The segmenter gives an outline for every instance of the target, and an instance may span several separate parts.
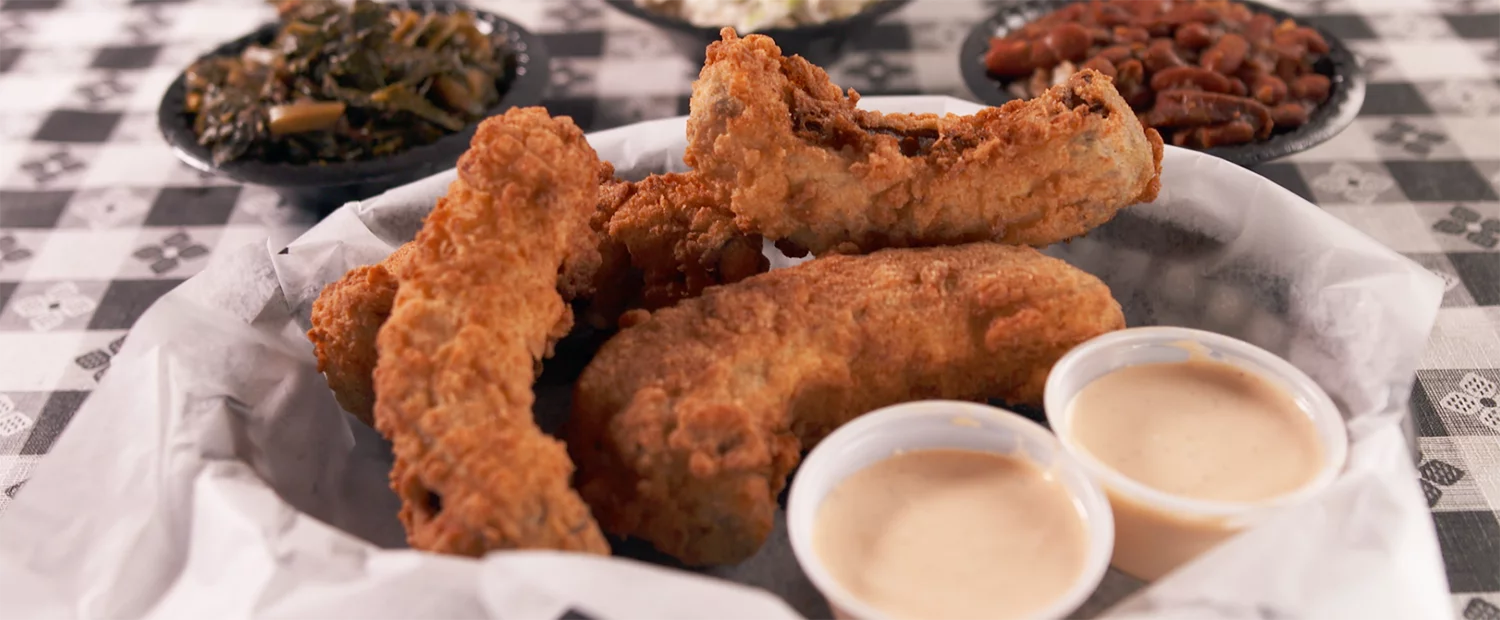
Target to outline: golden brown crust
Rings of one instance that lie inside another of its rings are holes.
[[[592,223],[600,238],[600,252],[604,266],[596,279],[595,294],[589,305],[590,321],[599,328],[612,328],[620,315],[629,308],[657,309],[699,294],[709,286],[735,282],[769,269],[769,262],[762,253],[760,236],[741,232],[735,227],[733,215],[725,206],[729,197],[691,172],[653,175],[639,182],[608,181],[601,187],[599,207]]]
[[[1153,189],[1160,172],[1160,137],[1142,125],[1106,76],[1087,69],[1032,101],[1015,101],[971,115],[891,114],[856,110],[857,93],[841,94],[821,69],[796,56],[784,57],[771,39],[757,34],[739,38],[726,28],[722,40],[711,45],[692,96],[685,161],[706,178],[732,192],[730,205],[740,228],[820,254],[843,245],[865,251],[886,247],[928,246],[985,240],[1042,246],[1080,235],[1110,219],[1121,208],[1156,197]]]
[[[552,119],[541,108],[524,108],[484,121],[458,165],[458,177],[426,220],[414,243],[411,267],[402,279],[390,316],[377,337],[379,360],[374,374],[376,427],[392,441],[395,460],[390,481],[403,503],[400,515],[413,548],[468,555],[509,548],[544,548],[608,553],[607,545],[583,502],[568,484],[573,469],[562,443],[541,432],[532,419],[534,368],[571,317],[557,289],[557,273],[577,235],[588,235],[587,222],[597,197],[597,157],[569,118]]]
[[[851,418],[885,405],[921,398],[1002,399],[1015,404],[1039,404],[1047,371],[1068,349],[1092,337],[1125,326],[1119,306],[1099,279],[1029,248],[984,243],[944,248],[889,250],[865,256],[830,256],[709,290],[625,329],[603,347],[578,381],[567,439],[579,468],[578,487],[608,532],[641,537],[690,564],[733,563],[754,554],[770,531],[777,496],[802,451]]]
[[[307,335],[314,346],[319,372],[323,373],[340,406],[366,424],[373,426],[374,391],[372,377],[376,362],[375,340],[379,329],[390,313],[401,276],[410,264],[412,245],[406,243],[378,264],[357,267],[325,288],[313,305],[311,313],[311,328]]]
[[[593,221],[604,207],[608,188],[617,183],[613,166],[608,162],[601,161],[597,167],[596,182],[599,187],[599,198],[595,212],[590,221],[590,228],[594,234],[576,235],[570,238],[570,248],[558,276],[558,290],[566,301],[584,300],[594,296],[596,286],[602,270],[606,269],[605,258],[602,254],[604,241]]]

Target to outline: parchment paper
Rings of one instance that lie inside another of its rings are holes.
[[[795,565],[781,528],[760,554],[741,565],[695,574],[636,561],[536,552],[495,553],[479,561],[407,551],[386,480],[390,454],[381,438],[340,411],[315,367],[305,332],[308,307],[320,288],[355,265],[375,261],[412,235],[451,177],[449,172],[340,210],[287,248],[248,246],[165,296],[141,318],[107,375],[0,521],[0,603],[9,617],[425,618],[784,618],[826,615],[826,606]],[[1229,542],[1146,589],[1115,573],[1080,613],[1109,615],[1195,618],[1288,617],[1452,617],[1436,536],[1400,429],[1416,367],[1443,291],[1438,278],[1265,179],[1217,159],[1168,148],[1161,199],[1131,209],[1087,238],[1048,250],[1107,280],[1133,325],[1170,324],[1202,327],[1248,339],[1288,358],[1327,388],[1350,419],[1353,442],[1349,468],[1329,493]],[[685,122],[679,117],[591,135],[595,148],[629,177],[681,167]],[[888,111],[972,112],[978,106],[952,98],[869,98],[861,105]],[[566,384],[540,387],[539,409],[545,417],[566,410]],[[636,546],[622,545],[630,555],[651,557]]]

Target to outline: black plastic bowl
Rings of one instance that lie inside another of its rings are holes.
[[[325,214],[349,201],[369,198],[391,188],[452,168],[476,132],[477,122],[431,143],[370,160],[299,165],[240,160],[214,166],[209,148],[198,144],[191,117],[183,112],[186,92],[185,71],[174,80],[162,98],[158,111],[159,128],[177,156],[193,168],[226,176],[239,182],[270,187],[294,206]],[[499,102],[486,111],[488,117],[512,108],[539,104],[548,84],[549,56],[539,37],[499,15],[470,8],[456,2],[436,0],[394,2],[393,6],[425,12],[472,11],[478,23],[485,24],[505,38],[516,60],[512,73],[506,76],[506,87]],[[237,55],[250,45],[268,43],[274,37],[279,24],[269,23],[247,35],[223,45],[204,56]]]
[[[1206,153],[1248,167],[1309,149],[1334,137],[1355,119],[1364,101],[1366,86],[1365,77],[1353,52],[1340,40],[1325,30],[1317,28],[1330,47],[1329,52],[1314,65],[1314,70],[1330,78],[1332,85],[1329,99],[1311,112],[1308,123],[1292,130],[1275,132],[1268,139],[1241,145],[1200,149]],[[1010,83],[988,73],[983,61],[992,37],[1002,36],[1046,14],[1070,4],[1073,0],[1023,0],[1006,6],[973,28],[960,48],[960,70],[967,86],[982,103],[998,105],[1017,98],[1006,89]],[[1269,14],[1279,20],[1292,19],[1303,25],[1312,26],[1294,15],[1251,0],[1234,0],[1256,12]]]
[[[859,12],[848,17],[819,24],[785,28],[774,28],[755,32],[772,37],[785,55],[799,55],[816,65],[827,66],[839,57],[850,37],[867,30],[883,17],[908,4],[912,0],[876,0]],[[605,0],[605,2],[620,11],[655,25],[666,33],[675,46],[684,56],[698,64],[703,63],[707,46],[720,39],[720,27],[697,26],[688,21],[638,6],[634,0]]]

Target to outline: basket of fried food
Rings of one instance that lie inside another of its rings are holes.
[[[1036,499],[954,503],[949,483],[990,492],[994,478],[974,468],[879,487],[873,495],[964,517],[910,520],[914,512],[884,501],[830,526],[874,560],[860,580],[921,601],[1042,600],[1044,617],[1234,617],[1246,610],[1383,609],[1403,618],[1452,616],[1428,509],[1398,427],[1443,294],[1432,273],[1264,178],[1221,159],[1169,146],[1137,117],[1108,75],[1084,69],[1033,97],[990,108],[948,97],[868,97],[841,90],[818,68],[760,36],[721,33],[694,85],[690,114],[585,135],[571,120],[525,106],[482,121],[455,168],[339,209],[283,248],[254,243],[224,254],[143,312],[104,379],[5,513],[0,533],[0,598],[21,617],[106,616],[211,617],[880,618],[881,602],[839,584],[815,538],[808,492],[873,458],[918,453],[932,440],[1025,456],[1024,484],[1070,474],[1070,488]],[[1325,494],[1283,508],[1170,575],[1146,584],[1106,567],[1113,543],[1109,501],[1081,469],[1041,458],[1065,448],[1035,421],[1076,354],[1128,327],[1181,327],[1241,339],[1304,370],[1352,420],[1346,469]],[[922,544],[919,537],[868,535],[886,517],[926,525],[946,542]],[[895,444],[861,432],[914,411],[927,423],[884,427]],[[990,526],[1031,551],[997,552],[979,529]],[[1000,525],[1000,513],[1044,520],[1063,528]],[[964,556],[1008,561],[1010,568],[977,570]],[[946,555],[934,561],[891,553],[894,546]],[[999,617],[1001,611],[912,615]],[[1082,509],[1078,522],[1051,517]]]

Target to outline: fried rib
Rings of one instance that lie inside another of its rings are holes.
[[[588,236],[587,220],[596,203],[598,160],[579,129],[567,118],[552,119],[541,108],[525,108],[484,121],[458,165],[458,175],[416,236],[407,273],[401,280],[392,311],[377,338],[379,360],[374,374],[376,426],[393,444],[392,487],[404,502],[400,514],[413,548],[474,556],[493,549],[542,548],[607,553],[608,548],[587,507],[568,484],[573,468],[563,445],[537,428],[532,415],[534,371],[552,342],[572,324],[570,311],[557,291],[557,275],[576,235]]]
[[[1143,126],[1106,76],[1086,69],[1032,101],[1015,101],[971,115],[884,114],[856,109],[858,94],[843,95],[823,70],[796,56],[784,57],[771,39],[756,34],[740,38],[725,28],[722,40],[709,46],[705,65],[693,87],[685,162],[714,183],[731,190],[731,207],[742,230],[758,232],[791,251],[869,251],[885,247],[931,246],[985,240],[1041,246],[1078,236],[1105,222],[1125,206],[1153,200],[1158,190],[1162,147],[1157,132]]]
[[[982,243],[954,247],[888,250],[865,256],[830,256],[719,288],[654,313],[647,321],[623,330],[603,347],[578,381],[567,439],[578,467],[578,488],[608,532],[639,537],[692,565],[734,563],[753,555],[770,533],[776,500],[801,453],[844,422],[878,407],[923,398],[980,399],[994,396],[1015,404],[1039,404],[1048,370],[1068,349],[1092,337],[1125,326],[1120,307],[1100,280],[1030,248]]]
[[[595,294],[589,305],[590,320],[597,327],[612,327],[618,317],[629,308],[657,309],[697,295],[709,286],[735,282],[767,270],[770,264],[763,253],[761,236],[742,233],[734,226],[733,215],[723,206],[728,197],[693,173],[672,173],[650,176],[639,182],[611,182],[601,188],[600,204],[592,225],[600,235],[600,250],[604,265],[595,281]]]
[[[319,372],[323,373],[340,406],[366,424],[373,426],[374,389],[372,376],[377,360],[375,341],[379,330],[390,314],[400,280],[410,264],[414,246],[408,243],[399,248],[380,263],[357,267],[326,287],[312,306],[311,327],[307,335],[314,346]]]

